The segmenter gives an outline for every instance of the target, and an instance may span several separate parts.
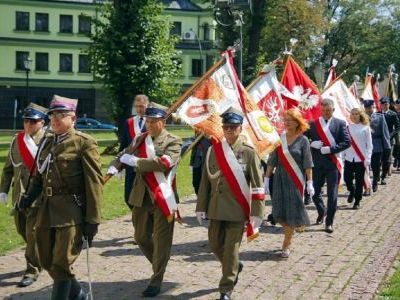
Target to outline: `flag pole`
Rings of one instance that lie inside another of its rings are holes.
[[[182,104],[188,97],[200,84],[214,73],[216,69],[217,69],[226,62],[226,59],[223,57],[216,63],[200,78],[189,88],[185,91],[181,97],[180,97],[168,108],[166,117],[164,118],[166,119],[179,108]],[[135,144],[130,146],[125,153],[128,154],[133,154],[145,140],[146,136],[147,136],[147,132],[140,134]],[[105,185],[113,175],[109,174],[106,174],[103,179]],[[115,167],[119,170],[122,170],[122,165],[118,160],[118,165]]]
[[[347,73],[347,69],[346,69],[340,74],[338,74],[340,75],[336,77],[335,80],[334,80],[323,90],[321,94],[322,94],[328,89],[342,77]]]

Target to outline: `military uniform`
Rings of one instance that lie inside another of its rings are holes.
[[[372,188],[375,193],[378,187],[378,182],[380,178],[381,166],[382,159],[385,151],[389,151],[391,149],[389,132],[384,116],[380,113],[372,113],[369,117],[372,137],[372,141],[373,147],[371,159],[371,168],[373,172],[373,177]],[[364,100],[364,106],[369,107],[374,104],[373,100]]]
[[[41,174],[34,177],[32,181],[32,188],[27,192],[43,191],[36,224],[36,237],[39,242],[38,246],[40,262],[54,280],[66,280],[74,277],[72,265],[79,255],[82,245],[82,224],[87,223],[96,224],[100,223],[100,205],[103,181],[101,171],[100,158],[97,145],[93,138],[81,132],[70,129],[67,133],[59,136],[51,135],[47,136],[42,145],[39,155],[39,165]]]
[[[83,235],[87,238],[90,244],[101,218],[100,209],[103,187],[100,157],[97,144],[91,136],[78,131],[73,128],[66,128],[66,132],[59,134],[48,134],[40,145],[38,155],[38,173],[33,177],[31,185],[26,196],[21,201],[24,207],[31,197],[41,194],[36,226],[36,238],[38,242],[38,250],[40,263],[43,268],[47,270],[54,282],[52,294],[52,299],[86,299],[86,295],[75,278],[72,266],[81,252]],[[50,118],[58,116],[66,111],[66,114],[76,109],[77,100],[55,96],[49,108]]]
[[[152,137],[156,158],[139,158],[135,167],[136,174],[131,193],[130,192],[129,203],[133,206],[132,213],[132,221],[134,225],[135,231],[134,237],[140,248],[148,260],[152,263],[153,273],[149,283],[150,293],[143,292],[145,296],[155,296],[159,292],[170,254],[173,236],[174,222],[168,222],[166,217],[154,201],[153,196],[145,180],[146,173],[151,172],[163,172],[167,176],[171,169],[167,167],[160,158],[163,156],[169,156],[172,166],[179,160],[182,143],[181,139],[169,133],[165,128],[161,132],[158,136]],[[117,157],[110,165],[117,166],[120,159],[127,152],[129,148],[119,153]],[[145,117],[153,117],[151,113],[154,108],[146,108]],[[178,202],[178,197],[176,191],[176,187],[174,187],[175,197]],[[132,154],[139,155],[138,149]],[[143,137],[138,137],[137,141],[141,141]]]
[[[220,170],[213,147],[212,145],[208,151],[205,165],[203,169],[202,178],[199,190],[196,212],[206,212],[207,216],[210,221],[208,230],[209,244],[211,249],[222,264],[222,277],[219,284],[219,290],[221,294],[230,295],[238,278],[238,274],[241,270],[239,266],[239,249],[243,234],[246,217],[231,188]],[[236,158],[241,165],[248,184],[253,188],[263,188],[261,168],[261,163],[253,148],[249,145],[240,136],[231,147]],[[264,200],[253,200],[251,204],[251,215],[263,218]]]
[[[14,137],[4,166],[0,186],[0,193],[8,193],[8,192],[12,184],[13,187],[12,196],[12,202],[14,208],[17,204],[16,203],[27,185],[30,172],[30,169],[24,163],[18,146],[17,137]],[[37,210],[37,201],[35,201],[32,206],[24,211],[20,211],[16,209],[13,210],[14,220],[18,234],[23,238],[26,244],[25,257],[27,266],[24,275],[36,279],[41,269],[35,248],[36,244],[34,236],[34,225],[36,220]],[[37,146],[44,134],[44,129],[40,129],[36,134],[31,137]]]

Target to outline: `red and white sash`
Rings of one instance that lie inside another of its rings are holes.
[[[19,151],[21,155],[22,160],[26,168],[32,172],[34,172],[34,159],[36,155],[38,148],[37,146],[31,137],[23,132],[21,132],[17,134],[17,143]]]
[[[163,172],[147,172],[143,175],[156,204],[167,218],[168,222],[173,221],[174,214],[178,209],[174,192],[172,185],[171,180],[168,180]],[[150,158],[152,159],[157,157],[155,153],[154,145],[150,135],[147,135],[144,142],[139,146],[138,150],[139,154],[138,157],[143,158]],[[163,155],[160,159],[163,164],[169,169],[173,166],[171,158],[167,155]]]
[[[254,230],[250,220],[251,205],[252,197],[250,188],[246,180],[242,167],[235,156],[235,155],[225,138],[221,141],[214,139],[212,139],[213,148],[217,159],[216,160],[219,167],[223,175],[231,188],[232,192],[242,209],[246,219],[246,231],[248,240],[252,240],[258,236],[258,232]],[[257,196],[260,191],[255,191]]]
[[[358,147],[359,141],[357,141],[354,134],[352,134],[352,126],[348,126],[349,133],[351,141],[351,146],[354,150],[356,154],[359,158],[364,164],[365,166],[364,179],[364,184],[365,188],[369,188],[371,187],[371,183],[369,175],[369,166],[365,165],[365,158],[364,154],[361,151],[359,145]]]
[[[279,158],[283,166],[289,175],[299,192],[303,198],[304,193],[305,183],[305,179],[302,171],[297,163],[289,151],[288,146],[286,134],[285,132],[281,137],[281,145],[278,146],[276,150]]]
[[[329,129],[329,122],[327,125],[322,117],[319,117],[319,119],[315,121],[316,130],[324,145],[324,146],[328,146],[331,147],[336,146],[336,142]],[[335,165],[339,172],[339,181],[342,176],[343,168],[343,164],[339,154],[335,154],[331,153],[329,154],[328,154],[330,158]]]
[[[128,122],[128,128],[129,134],[132,140],[138,135],[140,134],[142,129],[139,125],[140,116],[136,116],[128,119],[127,124]],[[144,118],[143,121],[144,123]],[[142,126],[143,128],[143,123]]]

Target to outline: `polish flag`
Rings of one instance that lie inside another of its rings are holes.
[[[286,108],[289,109],[293,107],[298,107],[301,111],[305,119],[310,120],[314,120],[318,119],[321,113],[321,106],[322,98],[320,93],[317,87],[314,83],[294,60],[291,56],[289,56],[283,73],[282,79],[282,83],[291,93],[295,95],[298,100],[294,100],[283,95],[283,98],[286,102]]]

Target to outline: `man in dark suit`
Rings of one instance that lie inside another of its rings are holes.
[[[210,141],[207,137],[203,136],[196,144],[193,148],[191,154],[190,161],[190,165],[192,168],[192,184],[196,194],[197,196],[199,190],[202,172],[202,170],[208,149],[211,145]],[[197,138],[199,134],[202,134],[200,132],[196,132],[195,138]]]
[[[124,129],[121,136],[121,141],[119,151],[120,152],[131,144],[134,139],[143,132],[146,131],[144,113],[149,104],[149,100],[147,96],[142,94],[140,95],[136,95],[133,101],[132,106],[136,113],[136,115],[131,117],[126,120]],[[129,208],[132,209],[132,205],[128,201],[135,177],[135,172],[133,167],[127,166],[125,170],[125,178],[124,195],[124,199]]]
[[[390,103],[390,98],[386,97],[381,97],[380,101],[382,109],[381,113],[382,113],[384,117],[389,131],[390,139],[390,145],[391,145],[390,149],[385,149],[383,153],[382,161],[382,165],[381,184],[386,185],[385,177],[390,173],[391,160],[395,139],[400,129],[400,123],[398,118],[397,113],[389,109]]]
[[[310,128],[305,134],[309,138],[314,165],[313,172],[313,180],[315,192],[313,200],[318,212],[317,224],[322,224],[326,215],[325,226],[325,230],[328,234],[333,232],[333,223],[335,214],[337,207],[337,203],[338,185],[340,177],[341,162],[340,153],[349,147],[351,143],[349,134],[347,130],[345,121],[333,117],[334,108],[334,104],[333,100],[327,98],[322,101],[321,117],[310,124]],[[327,211],[321,196],[321,189],[326,180],[327,184],[327,194],[328,198],[327,205]]]
[[[390,142],[390,136],[389,132],[384,116],[380,113],[374,113],[374,100],[364,100],[363,103],[365,111],[368,115],[370,119],[370,124],[372,136],[373,150],[371,160],[371,168],[373,172],[373,177],[372,188],[373,192],[376,192],[378,188],[378,182],[380,177],[381,165],[382,159],[385,151],[390,151],[391,147]]]

